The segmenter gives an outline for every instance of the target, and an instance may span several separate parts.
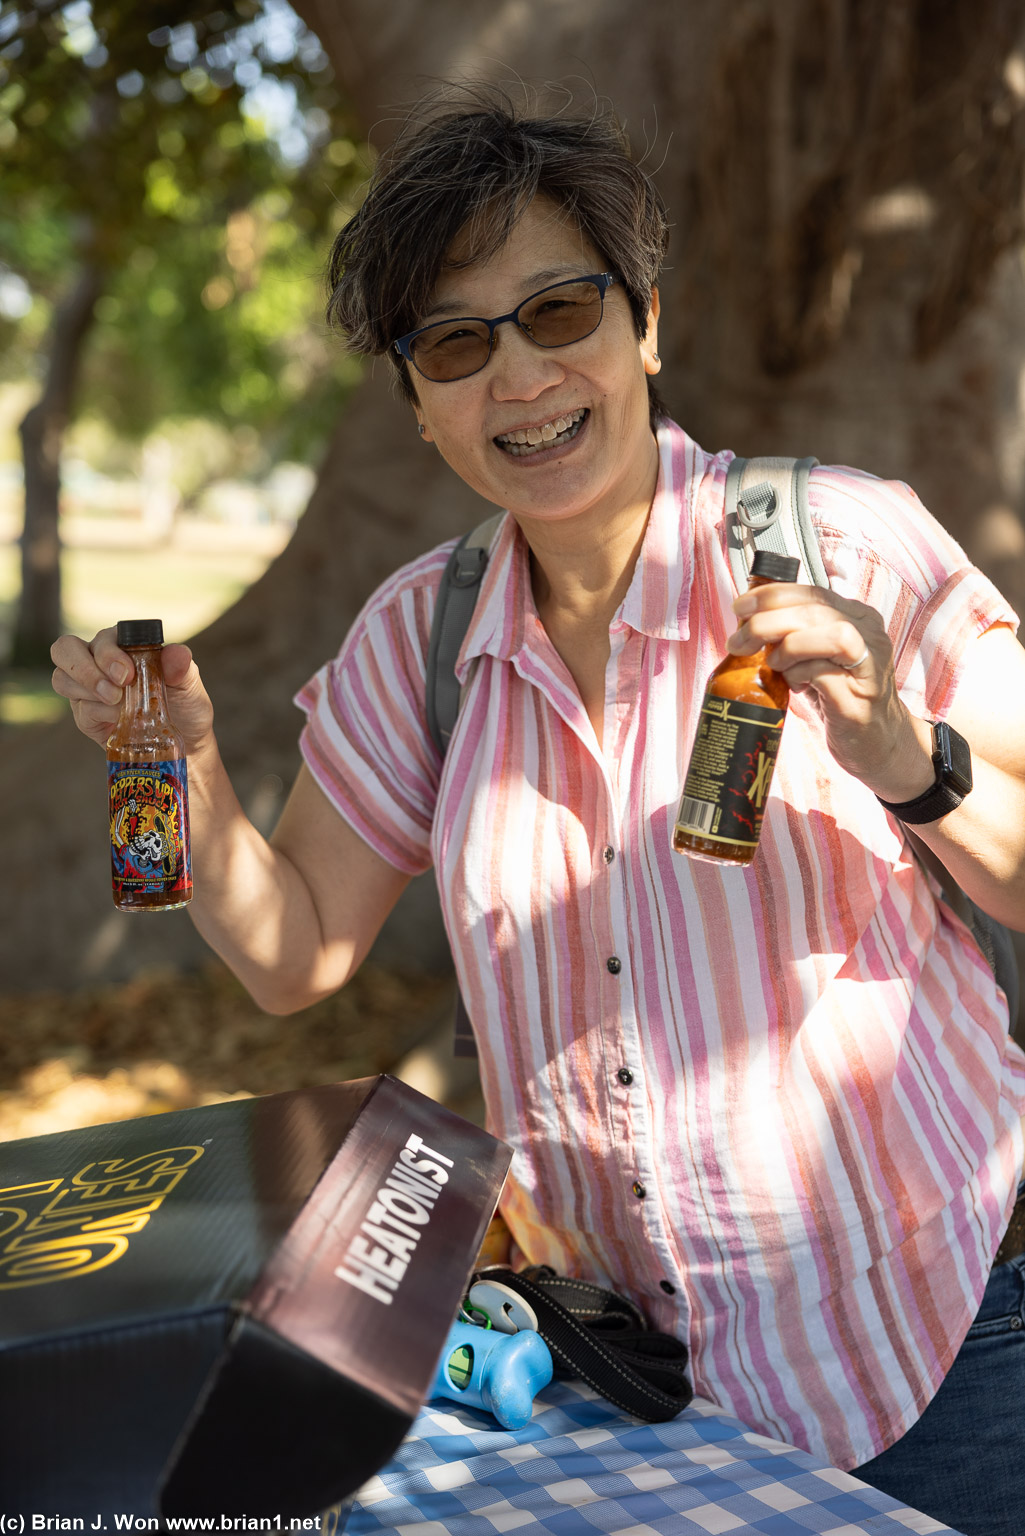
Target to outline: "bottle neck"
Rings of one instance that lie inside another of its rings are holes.
[[[125,686],[122,712],[161,721],[168,721],[161,660],[161,646],[156,646],[124,648],[131,657],[135,665],[135,678]]]

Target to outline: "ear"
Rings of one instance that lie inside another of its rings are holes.
[[[647,320],[647,328],[640,346],[645,374],[654,375],[660,371],[662,365],[658,353],[658,322],[660,311],[659,290],[653,286]]]

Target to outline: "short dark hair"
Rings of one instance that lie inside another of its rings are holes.
[[[397,367],[400,388],[409,401],[417,397],[407,364],[395,353],[391,343],[420,324],[457,235],[463,234],[460,266],[468,266],[494,255],[537,195],[564,209],[624,287],[639,337],[645,334],[652,287],[656,284],[668,243],[668,218],[664,202],[647,173],[632,159],[625,133],[611,111],[597,110],[588,116],[532,116],[517,110],[508,98],[490,93],[470,106],[436,108],[425,121],[412,118],[374,169],[362,207],[337,235],[330,256],[328,318],[346,333],[350,350],[367,356],[388,353]],[[648,378],[653,426],[666,411]]]

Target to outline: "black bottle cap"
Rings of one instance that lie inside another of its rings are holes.
[[[163,632],[162,621],[158,619],[148,619],[150,620],[118,621],[116,634],[117,644],[121,647],[153,646],[163,644]]]
[[[754,556],[751,567],[751,577],[760,577],[783,582],[796,582],[800,567],[800,559],[764,550],[757,550]]]

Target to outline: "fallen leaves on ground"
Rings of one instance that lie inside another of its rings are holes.
[[[342,992],[298,1014],[283,1018],[262,1012],[226,968],[214,961],[195,974],[151,973],[128,982],[92,987],[69,994],[50,992],[0,997],[0,1141],[321,1083],[371,1076],[391,1070],[435,1028],[450,1006],[453,986],[447,978],[399,975],[366,964]]]

